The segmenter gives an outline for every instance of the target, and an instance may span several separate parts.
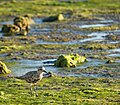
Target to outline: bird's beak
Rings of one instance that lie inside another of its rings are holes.
[[[47,73],[47,71],[43,70],[43,72]]]

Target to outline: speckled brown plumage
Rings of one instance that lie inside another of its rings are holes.
[[[25,80],[29,83],[35,83],[43,78],[43,73],[46,72],[44,67],[40,67],[37,71],[31,71],[22,76],[16,78],[20,79]]]
[[[34,89],[34,91],[36,93],[36,82],[42,79],[43,77],[44,72],[46,72],[44,67],[39,67],[37,71],[31,71],[22,76],[17,77],[18,79],[26,80],[27,82],[30,83],[30,89],[32,94],[32,90]],[[38,94],[35,95],[38,96]],[[33,88],[33,87],[35,87]]]

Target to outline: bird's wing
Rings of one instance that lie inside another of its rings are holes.
[[[19,79],[25,79],[33,77],[35,74],[36,76],[36,71],[31,71],[29,72],[24,75],[17,77]]]

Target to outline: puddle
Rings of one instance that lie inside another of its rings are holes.
[[[102,41],[106,38],[103,37],[109,34],[103,32],[99,33],[101,32],[97,33],[99,32],[94,32],[90,34],[87,35],[90,36],[94,36],[92,38],[88,38],[80,40],[75,40],[67,42],[51,42],[47,41],[39,40],[36,41],[36,44],[77,44],[84,43],[90,41]]]
[[[117,48],[115,49],[108,50],[109,53],[112,53],[107,55],[109,57],[120,57],[120,48]],[[117,62],[118,62],[118,61],[117,60]]]
[[[0,37],[4,36],[2,35],[4,34],[0,33]]]
[[[9,24],[13,24],[13,22],[11,21],[6,21],[4,22],[0,22],[1,25]]]
[[[120,48],[116,49],[109,50],[109,52],[119,52],[120,54]]]
[[[102,64],[106,63],[102,60],[96,59],[88,59],[88,62],[86,62],[74,68],[67,68],[55,67],[53,62],[57,59],[49,59],[45,60],[39,60],[41,61],[35,60],[19,60],[7,61],[9,62],[13,62],[16,64],[11,66],[10,67],[14,75],[18,76],[23,75],[28,72],[31,71],[37,70],[37,68],[41,66],[45,66],[46,70],[47,71],[51,71],[59,75],[64,76],[76,76],[93,77],[98,77],[103,76],[99,74],[81,73],[77,74],[76,71],[82,69],[89,67],[102,65]],[[76,44],[85,43],[89,41],[93,41],[91,42],[97,41],[99,42],[105,40],[105,37],[103,36],[106,36],[112,33],[118,33],[119,36],[120,30],[113,30],[115,31],[98,32],[94,32],[86,35],[91,36],[91,38],[88,38],[79,40],[75,40],[67,42],[51,42],[42,40],[38,40],[37,39],[36,44],[68,44],[68,45],[72,44]],[[34,35],[39,35],[43,33],[45,33],[49,38],[48,33],[50,32],[54,32],[54,29],[50,28],[38,28],[37,26],[38,24],[42,24],[42,19],[40,18],[34,18],[35,23],[29,33],[29,34]],[[99,21],[97,25],[97,23],[89,25],[77,25],[77,27],[82,28],[99,27],[107,26],[114,22],[111,20],[105,20],[103,21]],[[116,49],[109,50],[109,52],[112,52],[116,54],[114,54],[110,54],[106,56],[115,57],[120,57],[120,54],[117,54],[118,53],[120,52],[120,48]],[[70,32],[80,34],[82,33],[78,30],[72,30],[68,28],[69,29],[57,29],[57,32]],[[7,22],[0,22],[1,25],[8,24],[13,24],[12,20]],[[119,43],[119,41],[111,41],[113,42],[108,42],[111,43]],[[2,33],[0,33],[0,37],[2,37]],[[0,57],[5,56],[0,54]],[[35,28],[34,26],[35,24]]]
[[[64,75],[68,76],[73,75],[73,76],[77,76],[79,74],[75,74],[76,70],[89,67],[93,66],[97,66],[105,63],[104,62],[104,61],[96,59],[88,59],[88,62],[86,62],[74,68],[67,68],[55,67],[54,65],[54,61],[57,59],[48,59],[46,60],[39,60],[41,61],[33,60],[23,60],[15,61],[11,61],[9,62],[13,62],[17,65],[15,65],[11,67],[10,68],[13,74],[17,76],[23,75],[28,72],[30,71],[34,71],[37,70],[38,67],[43,66],[46,68],[46,71],[51,71],[59,75],[66,76]]]
[[[103,23],[113,23],[115,21],[111,20],[100,20],[102,21],[98,21],[96,22]]]
[[[52,31],[52,29],[42,28],[43,29],[39,29],[35,28],[37,29],[32,28],[29,33],[29,34],[34,35],[35,34],[40,35],[41,33],[44,34],[42,33],[47,33]]]
[[[109,24],[92,24],[90,25],[81,25],[77,27],[82,28],[88,28],[97,27],[101,27],[111,25]]]
[[[90,34],[87,35],[90,36],[95,36],[93,38],[89,38],[91,42],[92,41],[102,41],[106,38],[103,37],[108,35],[109,34],[102,32],[94,32]]]
[[[115,44],[120,43],[120,41],[111,41],[108,43]]]
[[[35,18],[33,19],[35,23],[35,24],[39,24],[43,23],[42,18]]]
[[[120,54],[110,54],[106,56],[113,57],[120,57]]]
[[[120,34],[120,30],[112,30],[110,31],[110,30],[106,32],[109,33],[109,34],[112,33],[115,34],[113,33],[117,34]]]
[[[74,25],[80,28],[88,28],[101,27],[108,26],[114,23],[116,23],[112,20],[103,20],[99,21],[96,21],[92,22],[92,24],[87,23],[89,24],[85,23],[82,25],[78,23],[76,24],[78,25]]]

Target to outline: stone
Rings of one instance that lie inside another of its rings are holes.
[[[14,18],[13,23],[15,24],[9,24],[3,25],[2,30],[3,33],[8,36],[11,35],[17,35],[15,34],[23,35],[27,35],[30,29],[30,24],[33,24],[35,22],[27,15],[23,16],[19,16]]]
[[[1,61],[0,62],[0,74],[8,74],[12,72],[6,67],[8,66],[4,65],[6,64]]]
[[[114,61],[113,60],[109,60],[106,62],[107,64],[114,63]]]
[[[18,34],[27,35],[30,29],[30,24],[33,24],[35,22],[27,15],[24,16],[21,16],[17,17],[13,20],[14,24],[15,25],[19,27],[20,29],[20,33]]]
[[[15,34],[19,33],[20,29],[18,26],[11,24],[5,24],[4,26],[3,24],[2,31],[4,34],[5,35],[9,36],[10,34],[10,36]]]
[[[50,16],[48,17],[43,19],[43,22],[51,22],[56,21],[60,21],[64,20],[64,16],[61,14],[54,16]]]
[[[81,56],[78,54],[70,54],[68,55],[63,55],[59,56],[55,63],[54,64],[55,66],[60,67],[66,67],[70,68],[71,67],[75,67],[79,64],[83,63],[83,62],[87,61],[86,57],[82,56]]]
[[[59,14],[58,17],[58,21],[60,21],[64,20],[64,16],[61,14]]]

